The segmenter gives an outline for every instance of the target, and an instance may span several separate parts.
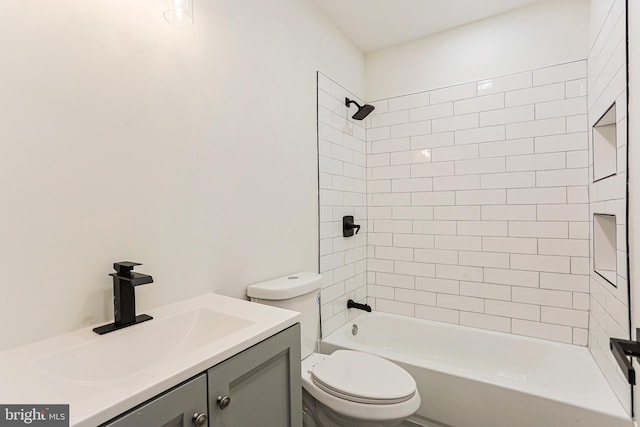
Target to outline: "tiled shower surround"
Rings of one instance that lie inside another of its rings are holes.
[[[613,222],[616,246],[611,248],[615,266],[615,286],[595,272],[593,261],[597,263],[602,244],[592,240],[592,256],[590,294],[589,348],[600,368],[626,410],[631,414],[631,388],[609,349],[609,337],[629,339],[629,304],[628,300],[626,210],[627,201],[626,188],[627,146],[626,57],[625,43],[626,39],[626,17],[624,0],[615,0],[592,47],[588,60],[588,111],[590,130],[615,102],[615,118],[616,138],[612,142],[611,148],[615,154],[610,164],[612,175],[598,180],[594,173],[594,164],[606,162],[602,156],[593,156],[593,150],[589,157],[590,219],[594,219],[593,215],[604,214]],[[589,148],[595,147],[592,140]]]
[[[345,105],[345,96],[362,103],[360,99],[322,74],[318,72],[318,157],[319,161],[320,251],[320,271],[324,277],[321,295],[322,334],[327,334],[340,327],[348,320],[346,305],[349,298],[361,301],[366,301],[366,246],[367,242],[366,223],[366,148],[364,123],[352,120],[347,114],[349,110],[352,115],[356,110],[355,105],[348,110]],[[346,215],[353,215],[362,228],[358,235],[345,239],[342,234],[342,217]]]
[[[367,189],[368,221],[367,296],[376,310],[581,345],[587,345],[589,314],[589,234],[586,60],[373,102],[376,108],[367,123]]]

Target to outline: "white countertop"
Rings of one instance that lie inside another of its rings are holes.
[[[70,404],[70,426],[94,427],[109,420],[292,325],[300,321],[299,313],[212,293],[147,311],[155,319],[104,335],[96,335],[90,327],[20,347],[0,352],[0,404]],[[171,331],[163,331],[172,319],[188,319],[193,325],[195,313],[211,313],[203,316],[207,322],[201,324],[199,330],[183,341],[176,340],[174,345],[165,345],[163,341]],[[139,348],[145,355],[138,358],[134,348]],[[232,323],[236,323],[232,332],[224,331]],[[207,336],[206,340],[193,341],[194,337]],[[209,328],[212,323],[220,327]],[[221,321],[216,324],[217,315]],[[201,325],[207,325],[205,332]]]

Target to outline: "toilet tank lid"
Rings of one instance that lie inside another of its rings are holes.
[[[269,300],[283,300],[307,294],[320,289],[322,281],[322,277],[319,273],[305,272],[300,272],[282,277],[248,286],[247,291],[248,297],[253,298]]]

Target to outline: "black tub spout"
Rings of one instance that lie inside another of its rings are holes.
[[[349,299],[347,303],[347,308],[354,308],[362,310],[369,312],[373,311],[372,310],[371,306],[367,304],[363,304],[357,303],[351,299]]]

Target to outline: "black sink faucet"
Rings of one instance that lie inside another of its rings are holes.
[[[126,261],[124,262],[117,262],[112,265],[117,272],[109,274],[113,279],[114,305],[114,323],[92,329],[100,335],[152,319],[151,316],[144,314],[136,316],[135,303],[135,286],[153,283],[152,276],[131,271],[134,267],[142,264]]]

